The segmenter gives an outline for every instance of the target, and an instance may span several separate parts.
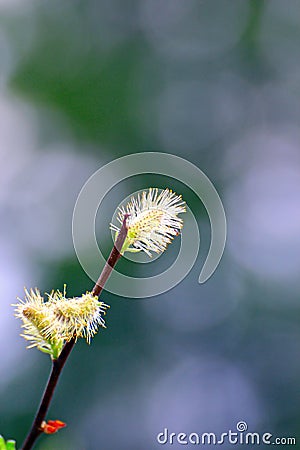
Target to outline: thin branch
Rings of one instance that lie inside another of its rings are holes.
[[[74,336],[70,341],[66,342],[59,357],[52,362],[52,369],[36,415],[30,430],[22,446],[21,450],[31,450],[35,441],[43,431],[42,432],[41,425],[44,420],[50,405],[55,389],[63,368],[76,342],[76,338]],[[116,264],[121,256],[121,250],[125,241],[128,232],[127,223],[128,214],[125,214],[122,226],[109,257],[92,291],[93,296],[99,296],[103,289]]]
[[[95,296],[99,296],[102,291],[104,286],[112,272],[113,268],[121,256],[121,250],[127,235],[128,230],[126,224],[127,219],[129,216],[129,214],[124,214],[123,224],[112,249],[108,259],[93,289],[92,294]]]
[[[72,340],[66,343],[58,359],[52,361],[52,369],[39,407],[30,431],[23,445],[22,450],[27,450],[31,449],[35,441],[42,432],[41,426],[49,408],[58,380],[64,366],[68,357],[72,350],[75,343],[75,339]]]

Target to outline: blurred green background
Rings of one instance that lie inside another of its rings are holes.
[[[214,276],[202,286],[196,282],[210,243],[209,222],[203,206],[185,185],[163,177],[140,176],[124,181],[108,200],[112,208],[131,192],[152,185],[167,186],[182,194],[198,220],[202,240],[199,258],[187,278],[172,290],[154,298],[135,300],[104,293],[102,298],[112,306],[107,316],[107,329],[98,333],[90,348],[82,341],[77,344],[64,370],[48,418],[64,420],[69,426],[55,436],[40,438],[37,450],[135,450],[160,448],[155,436],[166,427],[173,432],[225,432],[244,419],[251,431],[299,438],[295,448],[300,448],[299,330],[300,244],[300,57],[300,3],[296,0],[128,0],[42,1],[0,0],[0,205],[1,209],[0,262],[1,313],[0,318],[0,431],[6,438],[14,437],[20,445],[33,419],[50,366],[48,358],[35,350],[25,350],[25,341],[19,336],[20,326],[10,305],[26,286],[48,291],[67,283],[69,295],[78,295],[94,285],[79,264],[73,248],[71,230],[72,213],[78,193],[88,177],[105,164],[122,155],[148,151],[168,152],[186,158],[204,171],[217,188],[225,207],[228,223],[228,240],[223,258]],[[143,265],[143,274],[169,265],[176,256],[179,244],[154,263]],[[102,229],[97,231],[106,255],[112,242],[107,228],[112,214],[104,207]],[[134,263],[122,261],[117,269],[137,276],[141,269]],[[183,448],[174,444],[164,448]]]

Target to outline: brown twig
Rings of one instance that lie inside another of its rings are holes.
[[[65,344],[58,358],[52,361],[52,369],[44,392],[42,397],[41,402],[29,432],[22,446],[21,450],[31,450],[36,440],[42,432],[41,425],[44,420],[50,405],[57,383],[63,368],[76,342],[76,338],[73,338]],[[108,259],[92,291],[93,296],[99,296],[103,289],[106,282],[111,274],[114,267],[121,256],[121,250],[126,238],[128,230],[127,225],[128,214],[125,214],[122,226],[112,250]]]
[[[121,250],[127,235],[128,230],[126,224],[129,214],[124,214],[123,224],[112,249],[108,259],[93,289],[92,294],[98,297],[102,291],[104,286],[112,272],[113,268],[121,256]]]

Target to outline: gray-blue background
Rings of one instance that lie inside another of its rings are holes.
[[[137,176],[113,189],[105,202],[97,228],[98,240],[107,256],[112,242],[108,226],[115,206],[131,192],[148,186],[169,187],[182,194],[198,220],[202,238],[200,256],[188,277],[171,291],[151,299],[136,300],[103,294],[103,299],[112,306],[107,316],[108,329],[97,334],[90,348],[82,341],[74,349],[57,390],[48,418],[65,420],[69,426],[55,436],[40,438],[37,450],[150,450],[160,448],[154,438],[165,427],[174,432],[225,432],[244,419],[250,431],[269,432],[276,436],[299,436],[299,383],[300,165],[300,57],[300,3],[296,0],[179,0],[45,1],[0,0],[0,216],[1,224],[0,247],[0,425],[3,436],[16,438],[20,445],[30,425],[49,370],[48,358],[35,350],[25,350],[25,341],[19,337],[20,326],[10,305],[26,286],[48,291],[67,283],[69,295],[77,295],[93,286],[78,263],[72,244],[71,227],[72,211],[81,186],[96,169],[119,156],[142,151],[169,152],[190,160],[208,175],[220,193],[228,218],[228,240],[224,256],[216,273],[205,285],[198,285],[197,278],[209,246],[209,223],[204,207],[184,184],[161,176]],[[158,273],[172,263],[178,251],[178,241],[158,261],[140,266],[122,260],[118,270],[137,276]],[[162,448],[182,448],[178,444]]]

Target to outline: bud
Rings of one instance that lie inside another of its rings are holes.
[[[46,434],[52,434],[56,433],[59,429],[66,427],[66,423],[63,422],[59,420],[48,420],[47,422],[45,421],[42,422],[41,426],[41,430]]]
[[[15,315],[23,321],[22,329],[25,331],[20,335],[30,342],[28,348],[36,347],[40,350],[51,355],[52,359],[57,359],[65,343],[73,338],[77,339],[84,336],[89,344],[91,339],[97,332],[99,327],[105,327],[105,322],[103,316],[109,306],[102,302],[95,296],[88,292],[80,297],[66,298],[66,286],[63,293],[57,290],[47,294],[47,300],[41,295],[38,289],[27,291],[25,288],[25,300],[19,299],[19,303],[15,305]]]
[[[124,244],[121,253],[126,251],[135,252],[143,251],[151,257],[151,252],[160,253],[166,250],[167,246],[180,231],[183,225],[182,219],[177,215],[186,211],[186,206],[181,196],[177,195],[169,189],[164,190],[159,193],[158,188],[150,188],[146,191],[144,191],[136,197],[132,197],[129,203],[124,207],[119,208],[117,220],[121,225],[125,214],[129,216],[127,221],[128,233]],[[111,222],[110,226],[111,230],[116,231],[116,237],[121,229]]]

